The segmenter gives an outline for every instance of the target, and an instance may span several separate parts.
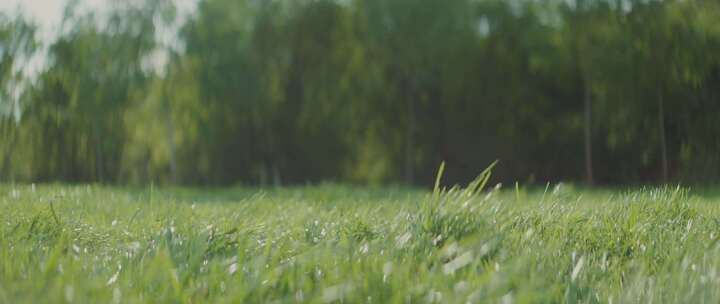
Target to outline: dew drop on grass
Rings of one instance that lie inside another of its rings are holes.
[[[20,196],[20,192],[18,190],[14,189],[13,188],[10,192],[10,197],[13,199],[18,199]]]
[[[118,269],[109,279],[106,284],[106,286],[109,286],[117,282],[119,275],[122,269],[122,265],[118,265]]]
[[[392,262],[386,262],[383,266],[383,283],[387,283],[389,276],[392,274],[393,270],[393,266]]]
[[[526,239],[530,239],[534,233],[534,229],[532,228],[530,228],[526,231],[525,236]]]
[[[573,281],[574,282],[582,269],[584,265],[584,257],[580,257],[580,258],[574,267],[571,276],[571,281]]]
[[[233,263],[228,266],[228,274],[232,275],[233,274],[237,272],[238,268],[238,264],[237,263]]]
[[[463,293],[467,291],[469,289],[470,285],[465,281],[461,281],[455,284],[453,290],[454,288],[455,293]]]
[[[447,263],[443,266],[443,272],[446,274],[451,274],[458,270],[459,269],[471,263],[473,259],[473,257],[472,252],[468,251],[459,256],[451,261]]]
[[[411,232],[407,232],[405,233],[396,239],[396,247],[401,248],[405,246],[411,238],[413,236],[409,233]]]
[[[346,284],[341,284],[328,287],[323,290],[322,297],[323,302],[327,303],[337,301],[342,299],[354,289],[353,285],[349,283],[344,283]]]
[[[510,304],[514,303],[514,296],[512,292],[510,292],[506,294],[501,298],[501,303],[504,304]]]
[[[368,253],[369,249],[369,245],[367,242],[365,243],[360,247],[359,251],[361,254],[365,254]]]
[[[75,293],[74,288],[72,285],[66,285],[64,289],[64,293],[65,299],[68,303],[73,303],[74,301],[74,297]]]
[[[120,289],[117,287],[116,286],[113,290],[113,294],[112,301],[113,304],[117,304],[121,303],[122,297],[122,295]]]
[[[109,279],[106,284],[106,286],[109,286],[113,284],[117,281],[119,275],[119,271],[115,273],[109,278]]]
[[[433,290],[430,290],[427,295],[426,302],[429,303],[442,303],[442,299],[443,297],[441,292]]]

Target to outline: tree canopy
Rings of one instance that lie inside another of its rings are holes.
[[[467,181],[493,161],[500,160],[495,172],[498,180],[538,183],[549,181],[583,181],[596,184],[690,182],[720,182],[720,3],[709,0],[565,0],[364,0],[335,1],[201,0],[176,34],[182,46],[174,49],[160,43],[160,35],[177,17],[171,0],[147,0],[116,4],[108,16],[74,13],[71,6],[55,41],[46,42],[48,65],[32,81],[25,79],[17,61],[38,52],[33,25],[19,18],[0,17],[0,179],[16,181],[67,181],[72,182],[218,184],[242,183],[259,184],[299,183],[332,180],[366,183],[393,182],[430,185],[439,162],[446,162],[447,182]],[[170,54],[160,71],[152,68],[158,53]]]

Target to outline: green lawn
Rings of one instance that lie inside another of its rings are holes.
[[[399,188],[362,188],[328,185],[274,189],[233,188],[221,189],[138,189],[77,185],[1,185],[0,190],[0,303],[59,302],[84,303],[199,303],[210,302],[247,303],[343,302],[348,303],[518,303],[543,302],[622,303],[656,302],[713,303],[720,302],[720,200],[673,188],[625,191],[577,190],[569,185],[550,185],[548,190],[507,187],[503,190],[454,189],[443,193]]]

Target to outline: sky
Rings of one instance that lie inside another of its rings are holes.
[[[64,8],[68,0],[0,0],[0,12],[8,16],[13,17],[20,14],[38,25],[38,34],[37,39],[46,47],[53,42],[58,34],[58,30],[62,19]],[[81,12],[87,12],[91,11],[101,13],[109,8],[113,2],[120,1],[129,1],[127,0],[80,0],[80,4],[79,8]],[[193,12],[197,0],[173,0],[178,10],[178,16],[184,16]],[[26,68],[26,74],[32,76],[40,71],[46,62],[44,55],[40,55],[35,58],[33,58]],[[172,40],[172,37],[161,37],[162,40]],[[162,56],[158,56],[158,60],[162,61]],[[162,62],[158,62],[157,65],[162,65]]]
[[[0,11],[10,16],[16,16],[20,13],[34,21],[40,28],[40,39],[46,42],[53,39],[56,34],[54,30],[59,26],[62,16],[66,0],[0,0]],[[100,10],[104,8],[111,0],[81,0],[83,9]]]

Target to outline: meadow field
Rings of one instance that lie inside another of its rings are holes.
[[[469,186],[429,191],[398,187],[366,188],[330,184],[282,188],[125,188],[90,185],[2,185],[0,193],[0,303],[472,303],[717,303],[720,299],[720,208],[717,199],[675,187],[624,190],[577,190],[572,185],[560,184],[528,190],[521,186],[485,187],[483,177]]]
[[[0,304],[44,303],[720,303],[720,0],[309,0],[287,1],[239,0],[0,0]]]

